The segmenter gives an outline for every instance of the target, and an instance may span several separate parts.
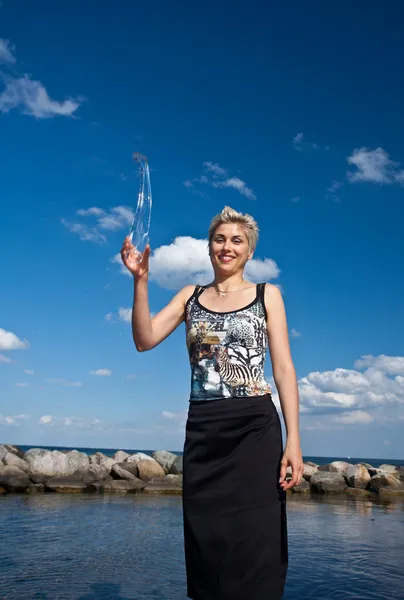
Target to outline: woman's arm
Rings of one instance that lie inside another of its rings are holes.
[[[287,434],[287,440],[281,467],[281,477],[280,481],[283,489],[289,489],[300,482],[303,474],[303,464],[300,446],[299,423],[299,406],[298,389],[295,370],[291,356],[286,315],[283,299],[279,289],[275,286],[267,284],[265,288],[265,303],[267,311],[267,327],[270,353],[274,379],[278,392]],[[288,484],[285,479],[286,469],[289,463],[292,467],[292,479]]]
[[[121,251],[122,262],[134,276],[134,292],[132,312],[132,331],[134,342],[138,351],[150,350],[156,346],[168,336],[184,319],[185,304],[193,291],[193,286],[186,286],[151,320],[148,299],[148,279],[150,248],[148,244],[139,262],[134,247],[127,236],[124,241]]]
[[[150,316],[148,300],[148,283],[147,278],[134,282],[134,296],[132,312],[132,331],[133,337],[137,350],[141,352],[152,349],[159,344],[175,330],[184,319],[185,305],[188,299],[192,294],[195,287],[190,285],[185,287],[178,293],[173,298],[159,313],[152,318]]]

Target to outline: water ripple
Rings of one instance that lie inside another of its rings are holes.
[[[0,497],[0,599],[6,600],[186,600],[183,549],[181,499],[177,497],[117,496],[93,496],[47,494],[35,496],[10,495]],[[290,561],[285,599],[317,600],[402,600],[404,596],[404,580],[401,563],[404,555],[404,505],[376,505],[363,499],[341,500],[326,499],[318,500],[291,499],[288,504],[288,518]]]

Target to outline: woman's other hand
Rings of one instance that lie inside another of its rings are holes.
[[[288,490],[295,486],[300,484],[303,476],[304,468],[302,453],[300,448],[300,444],[288,443],[287,442],[281,462],[280,477],[279,483],[283,490]],[[292,477],[288,482],[286,479],[286,472],[289,465],[292,469]]]
[[[145,249],[141,258],[140,262],[138,261],[139,255],[128,236],[125,239],[121,251],[121,258],[123,263],[132,274],[136,280],[139,280],[147,275],[149,268],[150,245],[146,245]]]

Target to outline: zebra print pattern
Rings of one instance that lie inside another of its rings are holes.
[[[255,301],[245,308],[227,313],[218,313],[205,309],[197,300],[202,290],[197,290],[187,303],[186,312],[186,334],[191,367],[191,400],[211,400],[227,397],[250,396],[271,394],[270,386],[264,375],[264,367],[268,342],[267,338],[266,315],[264,300],[264,284],[258,284]]]

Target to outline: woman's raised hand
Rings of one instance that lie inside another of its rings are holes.
[[[150,246],[147,244],[139,262],[139,254],[133,245],[130,241],[129,236],[127,236],[124,241],[121,251],[121,258],[123,263],[136,279],[139,280],[147,275],[149,268]]]

